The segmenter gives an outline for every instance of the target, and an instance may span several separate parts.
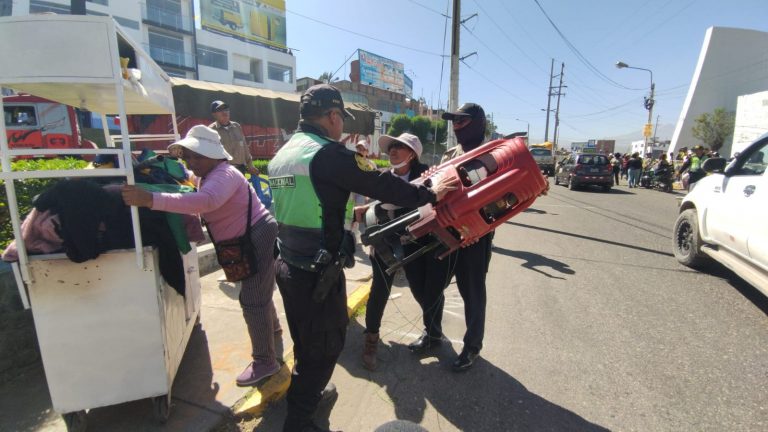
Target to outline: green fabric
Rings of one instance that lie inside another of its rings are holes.
[[[184,254],[188,253],[191,249],[190,243],[186,233],[185,225],[181,215],[177,213],[165,212],[165,216],[169,227],[179,250]],[[167,184],[154,184],[138,183],[135,185],[150,192],[173,193],[187,193],[194,192],[194,188],[187,186]]]

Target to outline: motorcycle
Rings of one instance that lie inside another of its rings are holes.
[[[672,185],[674,181],[674,174],[671,167],[662,167],[660,168],[647,170],[643,172],[640,181],[641,186],[648,189],[656,189],[665,192],[672,192]]]

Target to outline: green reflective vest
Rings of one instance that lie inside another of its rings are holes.
[[[310,179],[310,163],[319,150],[333,142],[319,135],[303,132],[297,132],[291,138],[278,152],[269,164],[270,186],[272,192],[276,219],[279,226],[279,240],[281,253],[299,258],[311,258],[322,246],[323,233],[322,206]],[[351,219],[353,202],[348,201],[346,211],[346,221]]]

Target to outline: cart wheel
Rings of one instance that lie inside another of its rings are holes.
[[[85,409],[80,411],[73,412],[67,413],[62,415],[64,421],[68,432],[84,432],[87,427],[87,415]]]
[[[170,413],[170,393],[169,395],[159,396],[152,398],[153,408],[153,415],[159,422],[164,424],[168,420]]]

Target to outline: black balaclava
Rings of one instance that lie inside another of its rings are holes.
[[[473,103],[466,103],[457,110],[458,113],[471,115],[472,119],[467,125],[460,129],[454,131],[458,141],[464,151],[467,152],[476,148],[482,144],[485,138],[486,122],[486,117],[484,111],[481,106]],[[456,116],[449,113],[445,113],[442,118],[451,119]]]

